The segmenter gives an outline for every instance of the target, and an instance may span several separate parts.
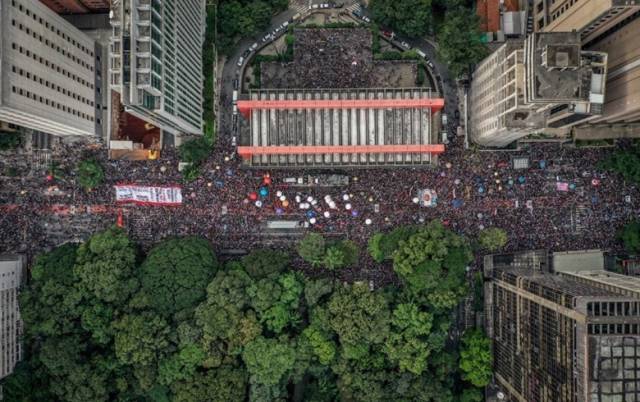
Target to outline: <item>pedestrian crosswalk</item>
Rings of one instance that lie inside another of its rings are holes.
[[[307,12],[308,10],[308,5],[296,4],[295,5],[291,5],[290,8],[291,9],[296,13],[298,13],[302,14]]]
[[[359,3],[355,3],[347,7],[346,8],[345,10],[349,13],[351,13],[354,11],[359,11],[361,10],[361,6]]]

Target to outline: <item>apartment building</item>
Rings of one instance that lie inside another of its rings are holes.
[[[522,137],[542,131],[546,128],[565,128],[594,119],[602,113],[606,76],[607,54],[602,52],[586,51],[582,49],[580,35],[576,32],[532,33],[526,40],[509,40],[479,64],[473,74],[470,97],[470,131],[473,141],[483,146],[503,147]]]
[[[202,134],[202,93],[203,85],[202,62],[202,45],[205,27],[205,0],[113,0],[111,14],[113,33],[111,40],[110,63],[111,88],[114,93],[111,107],[120,108],[127,116],[111,121],[112,139],[124,139],[112,133],[127,131],[122,126],[128,122],[143,121],[147,131],[152,126],[175,136],[183,134]],[[129,128],[130,135],[136,136]]]
[[[1,379],[11,374],[17,362],[21,360],[22,352],[20,341],[20,337],[22,333],[22,326],[18,302],[18,296],[19,290],[23,282],[24,272],[24,260],[22,256],[14,255],[1,255],[0,260],[0,367],[0,379]]]
[[[545,251],[540,250],[513,254],[486,256],[484,261],[485,287],[485,324],[488,335],[493,340],[495,384],[507,401],[528,402],[580,402],[637,401],[640,380],[640,278],[633,278],[601,270],[588,270],[553,272],[549,257]]]
[[[0,0],[0,44],[2,48],[0,54],[0,121],[59,136],[94,136],[100,129],[102,122],[96,115],[101,106],[96,100],[100,88],[96,87],[97,62],[96,46],[95,42],[40,2],[31,0]]]

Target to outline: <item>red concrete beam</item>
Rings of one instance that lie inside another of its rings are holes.
[[[404,154],[415,153],[422,154],[426,153],[435,154],[439,154],[443,153],[445,149],[443,144],[431,144],[427,145],[414,144],[410,145],[338,145],[316,146],[238,146],[238,153],[242,158],[247,159],[255,155],[301,155],[324,154],[377,154],[381,153],[396,154]]]
[[[434,111],[440,111],[444,106],[444,99],[440,98],[419,98],[417,99],[351,99],[329,100],[241,100],[237,101],[238,110],[247,118],[249,118],[251,110],[256,109],[286,110],[309,109],[405,109],[428,108]]]

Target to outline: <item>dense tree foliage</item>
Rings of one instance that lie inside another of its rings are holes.
[[[81,245],[66,244],[37,258],[31,281],[20,297],[25,324],[25,360],[4,383],[8,401],[177,401],[184,402],[217,401],[419,401],[475,401],[478,393],[474,387],[487,379],[486,341],[468,335],[459,360],[456,343],[448,343],[452,307],[466,289],[460,277],[468,258],[466,242],[436,223],[410,230],[411,235],[395,242],[394,263],[406,286],[371,290],[367,283],[344,284],[328,278],[313,279],[291,270],[289,256],[281,251],[259,250],[220,266],[206,241],[196,238],[169,239],[156,245],[143,257],[121,229],[113,228],[97,234]],[[342,264],[356,264],[358,251],[354,242],[324,242],[321,260],[334,249],[342,253]]]
[[[310,233],[303,238],[297,245],[297,250],[300,257],[305,261],[316,267],[321,266],[329,270],[334,270],[345,267],[349,267],[357,265],[359,258],[359,250],[357,244],[349,240],[345,240],[334,242],[327,242],[321,234],[315,233]]]
[[[77,179],[79,184],[86,190],[91,190],[99,186],[104,180],[104,171],[102,167],[98,161],[94,159],[87,159],[78,163],[76,170]]]
[[[288,0],[232,0],[228,1],[221,1],[218,7],[218,49],[223,53],[228,53],[233,47],[236,41],[243,38],[255,35],[268,27],[272,16],[276,13],[285,10],[288,6]]]
[[[508,241],[507,232],[503,229],[497,228],[488,228],[484,229],[479,233],[478,240],[479,244],[484,248],[492,252],[496,251],[504,247]]]
[[[22,134],[18,132],[8,132],[0,131],[0,151],[12,150],[20,146],[22,139]]]
[[[371,11],[375,20],[394,29],[399,33],[415,38],[421,37],[427,34],[431,21],[431,0],[371,0],[370,5]]]
[[[479,18],[472,9],[460,6],[453,6],[448,8],[437,34],[438,50],[439,56],[448,67],[452,78],[458,78],[469,72],[469,67],[477,63],[487,55],[487,50],[481,39],[481,33],[479,27]]]
[[[618,150],[612,154],[606,159],[600,162],[598,168],[612,171],[622,175],[625,180],[636,184],[640,183],[640,147],[635,146],[633,147]]]
[[[487,386],[491,378],[493,358],[492,360],[490,340],[479,330],[467,331],[462,339],[463,346],[460,353],[461,357],[460,362],[460,367],[463,373],[463,378],[467,380],[477,387],[482,387]]]
[[[619,232],[618,236],[622,241],[624,245],[626,250],[631,253],[636,253],[640,252],[640,221],[634,220],[625,225]]]

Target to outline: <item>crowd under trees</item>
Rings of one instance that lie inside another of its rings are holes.
[[[357,265],[357,246],[350,242],[329,242],[317,237],[299,245],[298,251],[313,261],[319,278],[311,278],[291,269],[290,257],[286,252],[258,249],[243,257],[220,263],[206,240],[193,237],[170,239],[157,244],[145,255],[118,227],[96,234],[83,244],[66,244],[38,257],[32,268],[30,281],[19,297],[24,324],[24,359],[4,382],[4,401],[180,401],[407,401],[469,402],[482,400],[481,388],[489,381],[491,370],[490,343],[480,331],[469,331],[459,342],[450,336],[454,308],[468,292],[464,271],[472,256],[466,241],[435,222],[406,231],[389,241],[384,233],[378,241],[402,282],[401,286],[372,289],[368,283],[342,283],[329,278],[329,271],[348,264]]]

